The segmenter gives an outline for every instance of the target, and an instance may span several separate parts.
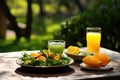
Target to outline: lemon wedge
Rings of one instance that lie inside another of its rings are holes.
[[[76,46],[69,46],[67,49],[67,53],[72,54],[79,54],[80,52],[80,48]]]

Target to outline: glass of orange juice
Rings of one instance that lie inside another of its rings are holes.
[[[101,36],[101,28],[99,27],[87,27],[86,35],[87,45],[87,51],[90,52],[99,53],[100,52],[100,48]]]

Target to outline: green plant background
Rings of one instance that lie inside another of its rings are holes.
[[[63,39],[67,41],[67,46],[72,45],[81,46],[79,47],[86,46],[86,27],[101,27],[102,29],[102,34],[101,47],[103,47],[118,51],[120,51],[120,1],[118,0],[101,0],[100,3],[95,3],[89,6],[87,10],[83,13],[79,13],[79,14],[67,20],[63,23],[61,32],[60,36],[62,36],[62,40]],[[55,35],[56,37],[60,35]]]
[[[102,35],[101,46],[107,48],[120,52],[120,24],[119,26],[120,20],[120,0],[98,0],[98,2],[94,3],[89,5],[85,11],[83,13],[79,12],[77,15],[70,18],[66,17],[65,12],[67,12],[67,10],[63,6],[60,8],[63,12],[63,17],[61,17],[61,14],[55,14],[56,11],[59,6],[55,9],[55,7],[58,5],[54,3],[52,4],[47,0],[48,1],[45,5],[45,11],[51,13],[47,13],[47,16],[39,16],[38,14],[39,10],[39,6],[34,2],[32,5],[33,11],[33,17],[32,30],[33,34],[31,35],[31,39],[28,41],[23,38],[18,42],[14,42],[15,38],[15,36],[8,36],[7,35],[6,40],[0,40],[0,52],[18,51],[29,50],[37,50],[45,48],[47,48],[47,41],[53,39],[62,39],[66,41],[66,48],[70,45],[75,45],[81,47],[85,47],[86,45],[86,27],[101,27],[102,29]],[[10,8],[13,15],[16,16],[17,21],[20,23],[25,23],[26,21],[26,4],[27,6],[26,0],[7,0],[7,2]],[[76,7],[75,10],[77,10]]]

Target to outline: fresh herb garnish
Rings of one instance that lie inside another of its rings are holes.
[[[80,55],[84,56],[93,55],[95,54],[91,52],[81,52]]]

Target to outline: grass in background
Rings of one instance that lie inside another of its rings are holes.
[[[37,13],[39,13],[39,8],[38,4],[33,3],[32,5],[33,13],[33,18],[32,29],[33,34],[31,35],[31,39],[28,41],[23,38],[18,42],[14,42],[15,38],[15,36],[8,36],[7,35],[6,40],[0,40],[0,52],[7,52],[16,51],[33,50],[39,50],[45,48],[47,48],[47,41],[53,39],[53,33],[57,33],[61,28],[60,26],[61,24],[65,19],[66,18],[62,18],[59,14],[54,15],[55,11],[57,9],[54,9],[54,5],[52,4],[53,5],[47,4],[45,6],[45,11],[48,12],[50,12],[50,16],[49,13],[46,14],[46,16],[41,16]],[[27,5],[25,0],[17,0],[19,1],[13,0],[15,1],[13,5],[10,6],[11,11],[14,16],[16,16],[17,22],[26,24],[26,9],[27,11],[26,7]],[[11,4],[13,3],[8,3]],[[51,15],[52,13],[53,15]]]
[[[19,42],[14,42],[15,38],[16,37],[11,37],[5,40],[0,40],[1,45],[0,46],[0,52],[5,52],[18,51],[33,50],[41,50],[45,48],[47,48],[47,42],[48,40],[53,38],[51,35],[43,36],[32,35],[31,38],[31,40],[26,40],[24,37],[22,38],[21,39]]]

